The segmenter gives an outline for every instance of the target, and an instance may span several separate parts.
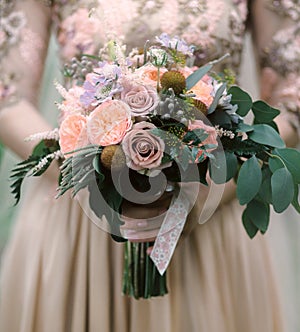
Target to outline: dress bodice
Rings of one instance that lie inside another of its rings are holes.
[[[134,47],[143,47],[145,41],[165,32],[171,35],[177,35],[184,39],[187,43],[196,46],[197,64],[203,63],[221,56],[228,52],[231,54],[225,65],[237,71],[239,65],[247,14],[247,0],[216,0],[212,1],[204,0],[193,1],[181,0],[171,0],[167,1],[157,0],[122,0],[114,1],[98,0],[64,1],[55,1],[54,10],[56,17],[58,40],[61,46],[61,54],[63,58],[69,58],[81,52],[94,52],[96,49],[95,45],[102,45],[104,41],[111,39],[119,39],[126,45],[128,50]]]

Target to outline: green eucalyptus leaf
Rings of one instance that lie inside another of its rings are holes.
[[[272,122],[274,118],[280,114],[280,111],[272,107],[263,101],[259,100],[255,102],[254,101],[252,108],[253,114],[254,112],[255,120],[254,118],[255,123],[268,123]]]
[[[245,209],[242,215],[242,221],[245,229],[248,235],[251,239],[257,234],[258,230],[259,230],[257,226],[255,226],[251,219],[247,210],[248,209]]]
[[[208,113],[208,118],[213,125],[218,125],[221,127],[226,127],[231,126],[231,119],[230,115],[226,112],[223,111],[225,110],[216,109],[213,113],[209,114]]]
[[[272,200],[273,206],[275,211],[279,213],[283,212],[289,205],[292,201],[294,197],[294,184],[292,175],[286,167],[282,168],[278,168],[273,174],[271,178],[272,196]]]
[[[248,134],[248,137],[255,142],[260,144],[267,145],[273,147],[282,148],[286,147],[284,142],[278,133],[270,126],[266,124],[255,124],[257,125],[253,125],[254,130]]]
[[[193,159],[191,151],[185,144],[182,150],[180,156],[175,158],[176,162],[181,166],[184,171],[186,171],[188,168],[190,161]]]
[[[246,219],[249,219],[253,225],[259,229],[262,233],[266,233],[269,224],[270,214],[270,209],[269,204],[268,204],[255,199],[248,203],[244,213],[246,215]]]
[[[190,76],[187,77],[186,82],[186,89],[189,90],[193,88],[201,79],[204,75],[208,73],[208,71],[214,66],[210,64],[208,64],[201,67],[190,75]]]
[[[246,116],[250,110],[252,106],[252,100],[250,96],[250,95],[240,88],[236,86],[232,86],[228,91],[229,92],[227,93],[232,95],[231,102],[232,105],[237,105],[238,109],[236,113],[240,115],[241,116]]]
[[[264,201],[269,204],[272,204],[272,196],[271,179],[272,173],[269,167],[264,167],[262,170],[262,181],[261,186],[259,192],[259,196],[262,201]]]
[[[275,131],[279,133],[279,130],[277,124],[273,121],[269,122],[268,125],[272,127]]]
[[[281,159],[276,156],[275,157],[270,156],[268,160],[269,167],[273,174],[277,169],[279,169],[285,167],[285,165]]]
[[[292,202],[292,204],[295,209],[299,214],[300,212],[299,195],[299,187],[296,183],[294,186],[294,196]]]
[[[214,97],[214,99],[212,103],[208,109],[207,113],[208,115],[212,113],[216,110],[218,103],[224,92],[226,88],[226,83],[223,83],[219,88],[216,93]]]
[[[279,156],[284,163],[285,165],[292,175],[295,182],[299,184],[300,182],[300,153],[298,150],[290,148],[286,148],[282,149],[275,149],[272,154]]]
[[[241,205],[249,203],[256,195],[259,191],[261,185],[262,179],[262,172],[260,166],[256,157],[252,155],[252,157],[244,162],[240,169],[237,181],[237,196]]]
[[[246,132],[244,133],[250,132],[254,130],[253,126],[243,123],[239,123],[238,127],[237,132]]]
[[[226,177],[226,182],[228,181],[235,176],[238,168],[238,163],[237,158],[235,154],[231,152],[225,152],[226,164],[226,168],[227,172]]]

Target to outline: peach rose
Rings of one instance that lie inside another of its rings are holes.
[[[154,87],[158,86],[157,85],[158,73],[158,68],[151,64],[146,64],[148,65],[145,65],[136,70],[135,73],[139,77],[140,77],[143,83],[144,84],[151,85]],[[162,68],[160,68],[160,78],[167,70],[168,69]]]
[[[213,97],[212,94],[213,90],[213,86],[211,84],[207,83],[202,80],[200,80],[189,92],[189,93],[193,93],[197,96],[193,99],[199,100],[204,103],[207,107],[209,107],[213,101]]]
[[[193,120],[195,121],[191,121],[188,126],[188,130],[193,131],[191,130],[199,129],[203,129],[208,135],[208,137],[198,146],[211,145],[216,145],[216,147],[207,149],[208,152],[212,151],[216,148],[218,144],[217,139],[217,133],[214,127],[203,124],[205,123],[201,120]],[[196,158],[197,161],[203,152],[202,150],[199,150],[199,152]]]
[[[82,115],[77,114],[73,114],[68,116],[63,120],[59,129],[60,144],[61,150],[63,154],[88,145],[89,143],[87,136],[86,126],[87,122],[86,117]],[[71,157],[71,154],[68,154],[67,157]]]
[[[213,91],[213,87],[211,83],[211,79],[208,75],[204,75],[201,80],[197,82],[197,84],[187,93],[192,93],[196,94],[195,100],[199,100],[204,103],[207,107],[209,107],[213,101],[212,93]],[[188,67],[184,67],[179,70],[184,76],[186,78],[191,75],[194,71],[198,69],[197,67],[192,68]]]
[[[88,119],[87,126],[87,131],[88,137],[91,143],[96,144],[103,146],[111,145],[119,143],[123,138],[132,125],[131,114],[131,110],[128,105],[121,101],[117,100],[110,100],[103,103],[96,108],[90,115]]]

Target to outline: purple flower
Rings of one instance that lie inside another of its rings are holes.
[[[94,70],[94,72],[87,75],[86,80],[83,85],[85,92],[80,96],[80,101],[83,105],[87,107],[91,105],[93,106],[97,106],[106,101],[111,100],[114,95],[122,91],[122,88],[118,81],[122,74],[119,66],[106,63],[108,62],[100,62],[99,67]]]
[[[174,36],[172,39],[167,33],[162,33],[158,38],[156,35],[156,41],[158,41],[162,46],[173,49],[186,55],[192,56],[191,55],[193,54],[194,48],[193,46],[189,46],[182,38],[181,40],[178,36]]]

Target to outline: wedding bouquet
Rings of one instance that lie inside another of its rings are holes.
[[[180,39],[163,34],[152,43],[146,42],[143,52],[134,50],[128,58],[124,56],[123,47],[112,41],[103,48],[98,56],[84,55],[80,58],[74,58],[64,69],[68,84],[64,87],[56,83],[58,90],[64,99],[58,106],[60,112],[59,127],[51,132],[34,135],[30,139],[42,139],[30,157],[16,166],[12,173],[12,190],[18,202],[20,198],[20,187],[26,175],[40,176],[54,159],[61,163],[58,193],[58,197],[71,190],[74,196],[85,187],[89,191],[89,206],[99,218],[105,217],[113,238],[118,241],[126,241],[123,287],[124,293],[138,298],[147,298],[167,293],[166,282],[166,270],[190,209],[188,200],[180,191],[180,183],[197,182],[208,186],[208,179],[217,184],[223,184],[233,178],[237,183],[237,196],[241,205],[246,205],[242,218],[245,229],[251,238],[258,232],[267,232],[271,204],[277,212],[282,212],[291,204],[300,212],[298,200],[298,186],[300,182],[300,152],[286,147],[273,120],[280,112],[262,101],[253,101],[247,93],[234,84],[234,78],[229,72],[216,74],[211,70],[222,58],[198,68],[192,67],[193,49]],[[154,242],[134,242],[123,228],[122,205],[125,200],[140,204],[151,203],[147,198],[160,197],[164,191],[172,192],[173,196],[169,209],[165,214],[158,236]],[[245,123],[244,118],[251,110],[254,119],[251,125]]]

